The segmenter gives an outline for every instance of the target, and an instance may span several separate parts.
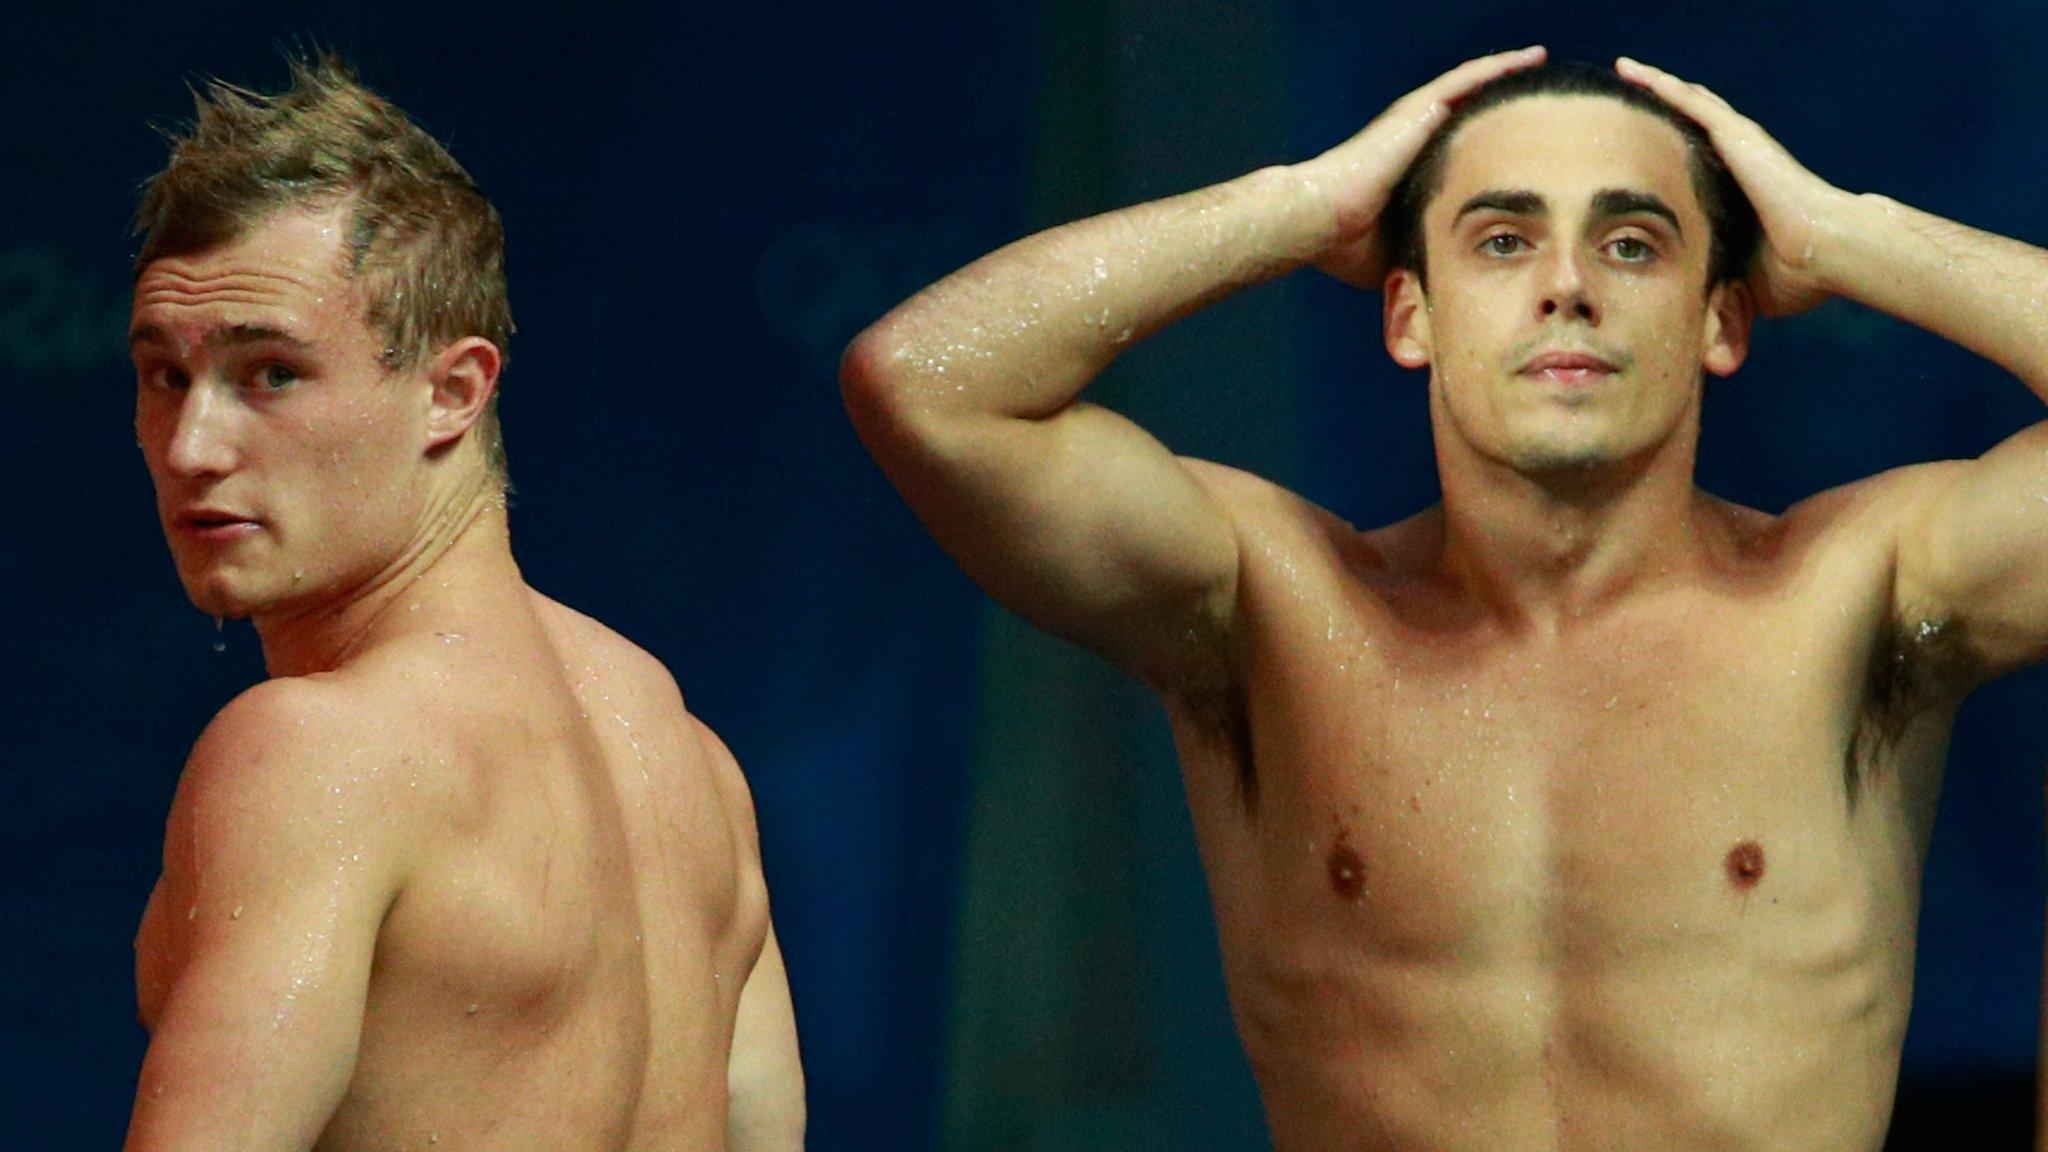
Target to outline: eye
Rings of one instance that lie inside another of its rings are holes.
[[[1497,233],[1483,238],[1479,246],[1480,250],[1490,255],[1503,256],[1515,255],[1526,247],[1526,241],[1518,235],[1511,233]]]
[[[1616,259],[1629,263],[1646,262],[1655,257],[1655,251],[1648,242],[1636,237],[1620,237],[1610,242],[1608,246],[1610,252]]]
[[[161,390],[183,390],[190,386],[190,378],[183,370],[173,366],[157,365],[144,368],[140,373],[142,383],[148,387]]]
[[[273,361],[262,365],[256,373],[254,382],[257,387],[266,391],[277,391],[288,387],[299,379],[298,374],[290,367],[282,363]]]

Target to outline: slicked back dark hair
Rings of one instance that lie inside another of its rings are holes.
[[[414,366],[451,341],[472,335],[488,338],[504,356],[513,325],[504,276],[504,241],[500,217],[466,171],[441,145],[390,102],[364,86],[342,59],[322,50],[307,58],[288,56],[292,83],[285,91],[269,96],[214,80],[195,93],[196,117],[188,133],[172,136],[169,163],[144,188],[134,227],[143,237],[135,271],[160,258],[191,255],[234,242],[283,211],[346,208],[345,271],[364,291],[367,323],[384,338],[386,369]],[[507,478],[495,393],[477,426],[490,472],[501,482]]]
[[[1578,62],[1556,61],[1506,74],[1468,93],[1454,108],[1394,187],[1379,224],[1378,239],[1384,268],[1406,268],[1426,283],[1426,252],[1422,228],[1423,211],[1441,189],[1449,142],[1466,122],[1490,109],[1530,96],[1589,96],[1613,99],[1661,119],[1676,128],[1689,147],[1691,182],[1710,229],[1708,287],[1747,276],[1755,257],[1762,232],[1754,209],[1699,124],[1655,94],[1620,77],[1611,69]]]

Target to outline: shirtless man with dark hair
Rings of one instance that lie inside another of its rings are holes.
[[[168,822],[163,869],[137,938],[139,1000],[150,1038],[127,1139],[130,1152],[511,1148],[598,1152],[801,1148],[805,1108],[788,988],[769,919],[751,802],[737,764],[652,657],[599,624],[532,591],[513,562],[492,406],[509,331],[497,214],[441,147],[332,59],[295,63],[292,89],[266,98],[216,84],[144,200],[130,339],[138,380],[136,428],[178,574],[193,602],[214,615],[253,618],[272,678],[240,695],[209,724],[186,764]]]
[[[844,395],[863,440],[936,538],[986,590],[1032,621],[1093,648],[1158,690],[1168,708],[1215,908],[1232,1004],[1279,1149],[1875,1151],[1884,1140],[1910,998],[1920,874],[1953,714],[1973,686],[2042,657],[2048,641],[2048,423],[2027,429],[1979,459],[1906,468],[1818,495],[1775,517],[1707,496],[1693,482],[1703,373],[1730,374],[1744,361],[1753,315],[1793,313],[1835,294],[1878,308],[1977,350],[2048,398],[2048,253],[1824,183],[1710,92],[1625,60],[1607,78],[1643,107],[1527,50],[1469,62],[1399,101],[1358,135],[1315,159],[1068,225],[1014,243],[919,293],[858,337],[843,363]],[[1131,423],[1078,397],[1124,347],[1223,295],[1309,264],[1382,293],[1386,349],[1427,381],[1442,503],[1395,525],[1360,532],[1267,480],[1172,453]],[[1714,259],[1725,240],[1702,207],[1702,164],[1686,128],[1709,143],[1762,225],[1754,258]],[[1448,123],[1405,256],[1389,263],[1383,213],[1413,162]]]

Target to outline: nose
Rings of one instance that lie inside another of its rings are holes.
[[[1582,254],[1571,245],[1559,245],[1550,251],[1544,271],[1545,279],[1539,305],[1540,320],[1570,319],[1591,325],[1600,323],[1600,311],[1590,282],[1585,274]]]
[[[218,389],[201,382],[195,382],[184,390],[173,413],[170,434],[163,456],[164,467],[175,476],[193,478],[223,475],[232,470],[236,459],[231,436],[233,405],[221,396]]]

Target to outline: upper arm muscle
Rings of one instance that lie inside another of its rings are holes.
[[[1173,689],[1219,676],[1236,585],[1237,539],[1227,514],[1172,453],[1137,426],[1109,410],[1077,401],[1050,416],[1035,420],[984,414],[904,414],[888,429],[866,422],[862,432],[910,505],[961,567],[989,593],[1037,625],[1091,647],[1156,686]]]
[[[1929,466],[1915,506],[1904,523],[1899,550],[1899,606],[1906,622],[1917,618],[1961,626],[1969,646],[1989,676],[2048,656],[2048,422],[2021,431],[1976,460]]]
[[[188,763],[167,829],[166,873],[140,946],[161,987],[129,1135],[129,1149],[304,1148],[315,1141],[345,1092],[354,1063],[377,931],[397,889],[389,817],[364,779],[365,757],[375,757],[358,732],[342,733],[331,710],[307,706],[306,690],[272,684],[246,694],[211,724]]]

